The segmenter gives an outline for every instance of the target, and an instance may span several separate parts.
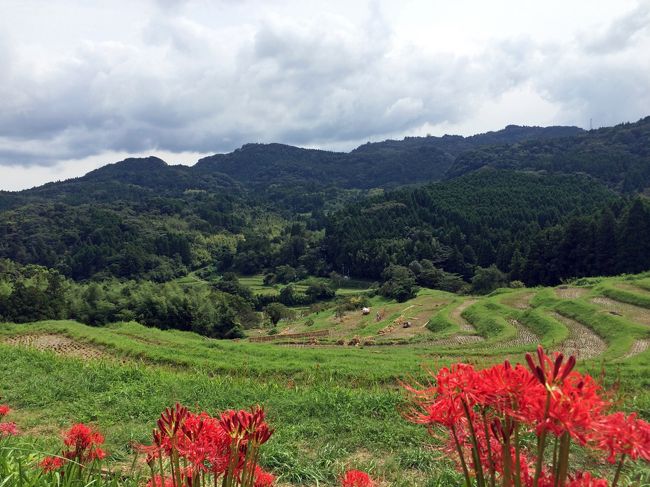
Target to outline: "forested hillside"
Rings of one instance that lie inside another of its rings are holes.
[[[468,151],[458,157],[447,173],[448,177],[452,178],[485,166],[506,169],[529,170],[544,170],[549,172],[578,173],[588,174],[619,191],[626,192],[642,191],[650,185],[650,116],[636,122],[586,132],[572,137],[564,137],[542,140],[530,140],[514,144],[506,144]]]
[[[248,144],[232,153],[207,157],[192,167],[169,165],[159,158],[129,159],[102,167],[82,177],[16,193],[0,192],[0,256],[22,269],[34,264],[50,270],[71,286],[92,281],[101,285],[71,293],[87,297],[95,311],[85,313],[69,299],[64,314],[93,324],[136,314],[144,323],[161,323],[141,314],[143,300],[131,299],[137,282],[150,281],[147,297],[183,312],[169,312],[185,330],[200,328],[201,316],[221,316],[216,322],[244,325],[252,310],[269,304],[231,284],[217,284],[224,273],[265,274],[270,281],[286,284],[311,276],[322,278],[358,277],[379,281],[379,291],[390,297],[409,297],[417,285],[454,291],[468,289],[478,293],[512,281],[554,285],[568,278],[642,271],[650,269],[650,208],[643,192],[650,183],[650,117],[635,123],[586,132],[573,127],[507,127],[501,131],[471,136],[415,137],[363,145],[349,153],[338,153],[273,144]],[[198,309],[199,295],[176,299],[188,290],[163,284],[194,273],[206,276],[214,289],[200,291],[217,305],[212,312]],[[11,273],[5,275],[5,316],[21,316],[22,289],[11,284]],[[312,298],[287,292],[283,300],[289,304],[312,302]],[[204,333],[222,336],[234,335],[227,326]],[[97,304],[112,303],[110,310]]]
[[[512,279],[523,280],[530,285],[559,283],[562,278],[636,271],[649,266],[650,245],[641,240],[650,235],[650,206],[640,198],[630,202],[592,179],[584,176],[550,175],[486,169],[459,178],[414,189],[400,190],[371,198],[333,214],[329,220],[325,242],[329,260],[350,270],[351,274],[377,278],[389,264],[409,265],[413,261],[430,260],[446,270],[470,279],[478,267],[495,265]]]

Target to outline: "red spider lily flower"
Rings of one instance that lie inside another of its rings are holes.
[[[7,436],[17,436],[21,433],[20,432],[15,423],[11,422],[8,422],[4,423],[0,423],[0,437]]]
[[[61,454],[63,457],[82,463],[90,462],[103,459],[107,454],[99,447],[105,442],[103,435],[85,424],[80,423],[73,425],[63,436],[64,444],[71,448]]]
[[[464,412],[460,400],[454,398],[444,397],[439,397],[430,402],[426,400],[420,400],[406,415],[406,419],[417,424],[424,424],[430,427],[434,425],[440,425],[451,429],[464,419]]]
[[[525,357],[528,364],[532,372],[540,383],[548,387],[562,382],[569,374],[575,366],[576,360],[574,356],[570,356],[568,360],[563,363],[565,357],[560,353],[555,353],[552,358],[545,354],[543,348],[540,344],[537,349],[537,357],[540,365],[535,364],[531,354],[527,353]]]
[[[545,396],[545,391],[534,375],[524,367],[518,364],[513,368],[507,360],[503,363],[478,372],[478,376],[474,384],[474,390],[473,394],[480,406],[488,406],[505,415],[512,416],[518,413],[520,405],[530,399],[532,395]]]
[[[608,481],[604,479],[599,479],[595,478],[588,472],[577,472],[574,476],[570,476],[567,487],[608,487]]]
[[[77,451],[83,451],[90,447],[100,445],[104,443],[104,437],[99,432],[84,424],[79,423],[72,426],[64,435],[64,443],[66,446],[73,447]]]
[[[364,472],[357,470],[350,470],[345,473],[341,479],[341,487],[374,487],[374,482],[368,474]]]
[[[551,474],[545,471],[543,471],[541,475],[536,484],[534,484],[534,479],[532,476],[528,476],[523,479],[525,487],[556,487],[555,477]]]
[[[11,412],[11,408],[7,405],[0,405],[0,417],[6,416],[7,415]]]
[[[205,472],[210,471],[216,474],[222,474],[227,469],[231,439],[222,428],[219,420],[203,412],[197,415],[190,413],[186,417],[178,437],[178,452],[199,470]]]
[[[178,403],[172,408],[166,408],[158,421],[158,429],[163,436],[169,438],[175,438],[177,434],[188,414],[188,409]]]
[[[607,462],[615,463],[620,455],[625,455],[633,460],[640,458],[650,462],[650,423],[637,418],[636,414],[632,413],[627,417],[621,412],[600,417],[594,426],[591,439],[595,447],[608,452]]]
[[[435,385],[427,387],[418,388],[413,386],[404,385],[405,389],[414,397],[414,407],[405,413],[406,419],[412,422],[431,426],[437,424],[450,428],[456,426],[465,416],[463,401],[470,406],[475,403],[477,389],[476,383],[479,376],[473,367],[465,364],[455,364],[450,368],[441,368],[435,376]]]
[[[167,478],[163,479],[160,475],[156,475],[146,483],[146,487],[175,487],[174,482],[171,478]]]
[[[273,485],[275,481],[275,476],[265,471],[260,467],[256,465],[254,476],[254,487],[269,487]]]
[[[39,466],[45,473],[59,470],[65,465],[66,461],[65,459],[60,457],[49,456],[45,457],[39,464]]]
[[[265,411],[259,406],[254,406],[250,412],[244,410],[236,411],[229,410],[222,414],[219,422],[224,430],[233,440],[246,442],[251,441],[255,442],[258,446],[266,442],[272,434],[274,430],[269,429],[265,422]]]
[[[535,427],[538,435],[545,430],[550,431],[559,437],[566,431],[581,444],[585,445],[589,433],[593,428],[595,422],[610,404],[600,396],[601,389],[591,376],[568,370],[573,366],[563,367],[560,360],[553,362],[544,354],[542,360],[546,368],[538,367],[551,382],[544,382],[547,393],[543,394],[536,394],[524,395],[518,411],[513,411],[513,416],[519,420]],[[561,364],[552,369],[548,369],[550,364]],[[555,375],[555,370],[559,370],[559,375]],[[549,400],[547,408],[547,395]]]
[[[87,458],[88,461],[103,460],[106,456],[106,452],[102,449],[98,447],[94,447],[88,454],[86,458]]]

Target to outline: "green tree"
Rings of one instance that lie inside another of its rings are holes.
[[[413,272],[407,267],[395,265],[389,265],[384,271],[382,275],[384,282],[378,291],[383,296],[395,299],[399,302],[403,302],[416,296],[419,290]]]
[[[278,322],[282,319],[288,318],[292,315],[291,310],[281,303],[274,302],[266,306],[264,310],[265,314],[266,314],[274,327]]]
[[[494,264],[486,268],[479,267],[476,272],[473,278],[472,277],[471,288],[472,292],[479,294],[486,294],[500,287],[507,287],[508,283],[507,275],[498,269]]]

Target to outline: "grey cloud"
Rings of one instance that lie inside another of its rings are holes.
[[[627,14],[611,23],[603,33],[595,32],[595,38],[592,39],[589,37],[594,36],[594,32],[588,33],[585,42],[587,50],[595,53],[606,54],[622,50],[632,44],[638,35],[650,35],[650,3],[646,0],[641,0],[637,7]]]
[[[496,40],[475,56],[428,54],[406,47],[397,47],[377,2],[371,4],[365,24],[355,25],[336,17],[316,18],[310,21],[272,17],[259,24],[213,29],[178,13],[178,2],[165,1],[141,27],[141,42],[128,45],[117,42],[86,42],[60,58],[50,60],[49,70],[19,59],[0,35],[0,59],[10,67],[0,75],[3,109],[0,113],[0,164],[48,164],[107,151],[141,152],[151,150],[214,152],[231,150],[244,143],[277,141],[305,145],[350,143],[416,129],[424,124],[453,123],[468,118],[483,102],[529,82],[549,100],[561,105],[569,122],[599,110],[614,122],[638,113],[634,103],[649,105],[648,60],[631,62],[616,50],[604,59],[591,57],[589,46],[578,43],[573,47],[538,44],[527,38]],[[623,43],[637,48],[643,39],[638,30]]]

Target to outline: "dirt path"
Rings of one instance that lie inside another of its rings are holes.
[[[57,334],[28,334],[26,335],[18,335],[5,339],[3,343],[16,346],[28,347],[43,351],[51,351],[58,355],[74,357],[86,359],[95,359],[108,357],[108,354],[98,348],[88,344],[78,342],[66,336]]]
[[[552,313],[552,317],[566,325],[569,332],[569,336],[564,342],[559,345],[558,350],[565,355],[574,355],[580,359],[586,359],[595,357],[605,352],[607,348],[606,342],[589,328],[575,320],[566,317],[558,313]]]
[[[629,358],[644,352],[650,347],[650,339],[641,339],[635,341],[630,349],[627,354],[622,357],[624,358]]]
[[[555,289],[556,295],[561,299],[576,299],[581,297],[585,295],[589,290],[585,288],[576,287],[560,286]]]
[[[467,308],[478,301],[475,299],[468,299],[452,310],[450,314],[450,318],[459,325],[460,330],[466,332],[475,333],[476,329],[464,318],[461,316],[463,311]]]
[[[637,323],[650,326],[650,309],[648,309],[625,303],[606,297],[596,297],[591,300],[591,302],[598,305],[611,314],[621,316],[625,316]]]

